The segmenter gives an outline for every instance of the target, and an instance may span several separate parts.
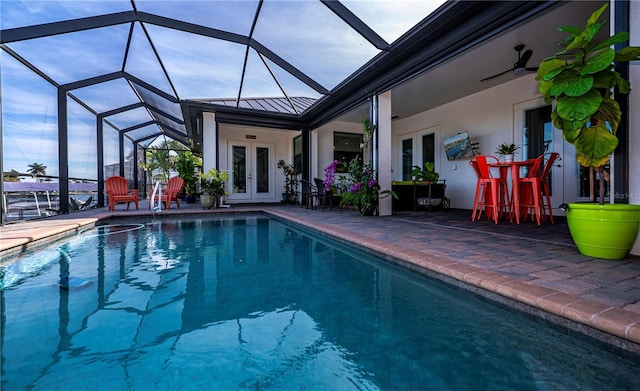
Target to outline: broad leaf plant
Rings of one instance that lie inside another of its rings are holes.
[[[539,82],[539,91],[543,94],[546,103],[557,102],[551,116],[555,127],[562,130],[564,139],[575,146],[577,163],[585,167],[592,167],[598,172],[600,177],[599,204],[604,205],[605,188],[604,181],[605,177],[604,168],[619,143],[616,133],[622,114],[619,104],[614,99],[613,92],[626,94],[630,93],[630,83],[615,70],[614,63],[640,60],[640,47],[629,46],[617,51],[611,46],[629,41],[629,33],[622,32],[598,41],[598,33],[606,22],[598,20],[609,5],[605,4],[590,16],[584,30],[570,26],[559,27],[558,30],[569,34],[568,38],[557,44],[565,49],[539,64],[536,78]]]

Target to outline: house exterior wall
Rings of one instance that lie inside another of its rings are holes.
[[[398,140],[399,136],[432,128],[436,128],[436,149],[436,169],[447,182],[447,195],[451,200],[451,208],[472,209],[476,179],[475,175],[468,163],[468,159],[448,161],[441,140],[463,131],[468,131],[472,142],[479,143],[479,153],[493,155],[497,146],[504,142],[512,142],[521,145],[521,130],[514,125],[514,105],[522,102],[538,100],[540,96],[535,79],[536,74],[532,73],[522,77],[495,87],[463,98],[405,119],[399,119],[393,123],[394,141],[393,150],[393,171],[395,180],[401,180],[400,160]]]
[[[215,113],[203,113],[203,171],[206,172],[212,168],[216,168],[218,156],[217,155],[217,126],[215,120]]]
[[[251,144],[269,144],[273,149],[273,157],[272,161],[277,162],[282,159],[287,163],[293,163],[293,138],[300,134],[300,131],[278,130],[247,126],[223,124],[219,124],[219,144],[218,148],[219,158],[219,169],[224,170],[231,170],[229,163],[229,145],[233,142],[237,142]],[[269,199],[261,199],[257,200],[249,199],[235,200],[231,197],[228,199],[236,203],[251,202],[281,202],[281,194],[284,189],[284,176],[282,170],[278,169],[274,163],[272,172],[274,187],[274,197]]]
[[[391,120],[392,114],[392,95],[390,90],[378,96],[378,135],[375,145],[378,146],[376,155],[378,172],[378,180],[382,189],[391,189],[393,177],[392,166],[392,150],[383,147],[387,145],[392,145],[392,124]],[[379,216],[387,216],[392,214],[392,201],[391,197],[384,197],[379,200]]]

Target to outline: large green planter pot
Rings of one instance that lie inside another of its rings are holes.
[[[581,254],[597,258],[618,260],[627,257],[636,240],[640,226],[640,205],[624,204],[610,204],[600,205],[596,203],[574,203],[569,205],[567,212],[567,220],[570,232],[577,247]]]

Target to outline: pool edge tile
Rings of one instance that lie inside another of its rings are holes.
[[[634,313],[623,309],[615,308],[610,308],[594,316],[592,320],[593,326],[599,329],[622,337],[629,338],[628,331],[632,326],[640,324],[640,315]],[[636,339],[635,342],[640,342],[640,339]]]

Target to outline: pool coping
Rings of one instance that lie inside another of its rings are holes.
[[[499,303],[508,305],[630,353],[640,354],[640,314],[513,278],[471,265],[467,265],[432,253],[427,254],[423,252],[363,235],[287,212],[285,208],[270,208],[252,206],[231,209],[203,210],[179,210],[162,216],[169,217],[193,217],[209,215],[216,213],[242,213],[259,212],[288,221],[344,243],[352,245],[396,264],[472,291]],[[0,257],[16,255],[27,250],[36,248],[98,224],[102,220],[143,216],[148,217],[152,213],[148,211],[109,212],[105,210],[98,210],[91,216],[80,218],[68,215],[59,219],[45,219],[20,227],[16,224],[4,226],[0,232]]]

